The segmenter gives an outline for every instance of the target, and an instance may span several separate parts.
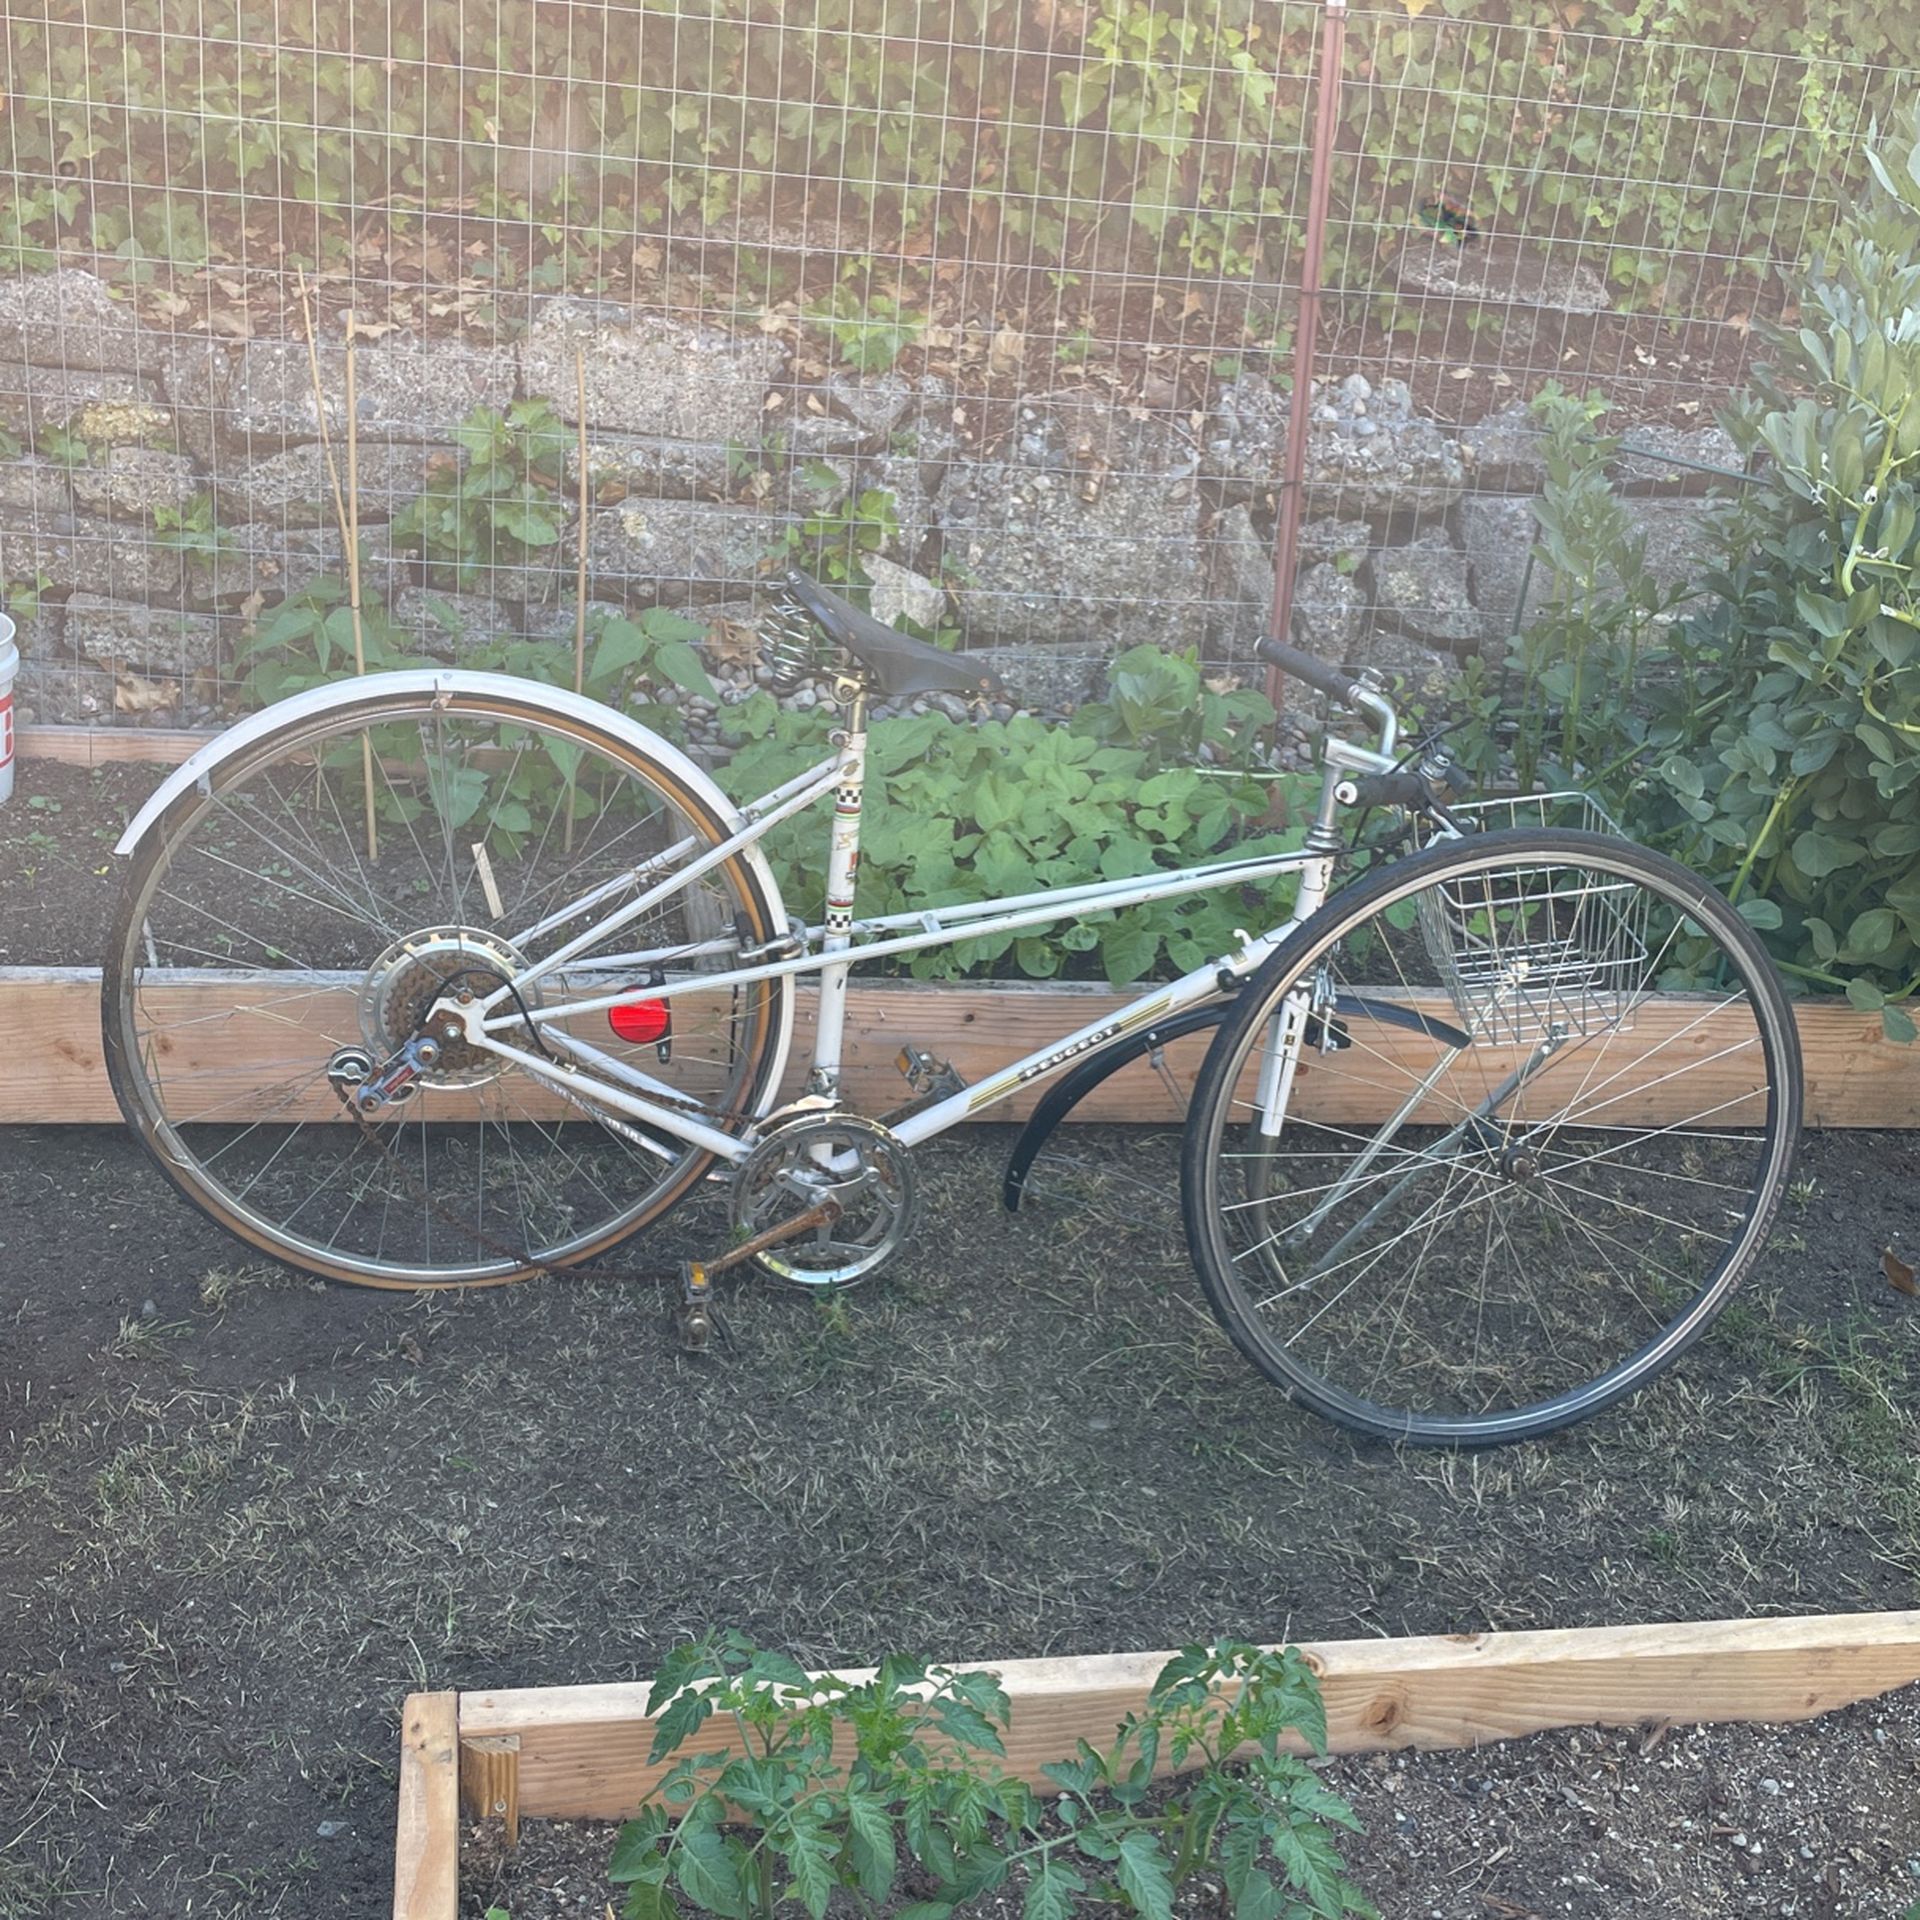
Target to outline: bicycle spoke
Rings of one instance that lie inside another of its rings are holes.
[[[1292,936],[1272,976],[1232,1024],[1233,1049],[1209,1060],[1185,1162],[1189,1237],[1210,1297],[1243,1351],[1321,1411],[1370,1432],[1422,1440],[1491,1440],[1551,1429],[1651,1376],[1700,1328],[1756,1253],[1783,1179],[1798,1092],[1776,1077],[1791,1033],[1783,998],[1736,916],[1648,853],[1579,834],[1475,844],[1471,837],[1422,857],[1412,890],[1389,865]],[[1238,1089],[1263,1068],[1275,1008],[1301,992],[1326,1009],[1333,1049],[1306,1047],[1277,1138]],[[1450,996],[1466,1046],[1423,1045],[1415,1018],[1439,990]],[[1709,978],[1714,990],[1672,999],[1664,981]]]
[[[504,1278],[573,1260],[612,1243],[687,1192],[707,1162],[701,1151],[667,1135],[655,1141],[592,1101],[592,1076],[618,1063],[654,1098],[712,1122],[745,1111],[764,1086],[785,985],[676,995],[676,1019],[657,1045],[631,1045],[595,1015],[576,1026],[601,1063],[582,1066],[578,1093],[457,1037],[433,1036],[438,1055],[410,1062],[406,1102],[355,1110],[344,1090],[405,1060],[444,995],[510,983],[534,963],[510,944],[490,908],[496,896],[531,917],[547,902],[632,898],[632,874],[670,841],[687,864],[724,839],[723,810],[688,812],[681,770],[655,770],[545,707],[534,689],[521,710],[505,714],[497,700],[369,700],[319,727],[265,740],[222,770],[214,803],[157,832],[131,876],[114,1009],[129,1039],[116,1084],[178,1146],[166,1169],[218,1217],[319,1272],[443,1285]],[[783,924],[742,863],[727,860],[687,884],[663,867],[651,877],[659,897],[617,936],[624,947],[657,954],[682,986]],[[573,1023],[547,1017],[534,984],[507,1039],[528,1051],[564,1051]],[[646,969],[628,961],[595,977],[595,992],[646,991]],[[361,763],[371,761],[376,834],[369,836]],[[563,836],[573,790],[594,802]]]

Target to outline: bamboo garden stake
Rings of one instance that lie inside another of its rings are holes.
[[[298,285],[316,419],[339,531],[346,551],[349,576],[349,606],[356,676],[366,672],[361,610],[358,542],[356,386],[352,312],[345,314],[346,336],[345,378],[349,475],[345,498],[332,445],[310,301],[303,274]],[[362,734],[363,783],[369,863],[378,861],[378,851],[371,736]]]
[[[588,459],[586,392],[583,351],[576,347],[577,449],[576,600],[574,644],[574,692],[584,693],[584,677],[587,607]],[[567,783],[567,816],[564,828],[564,850],[570,855],[573,849],[575,793],[571,776]]]

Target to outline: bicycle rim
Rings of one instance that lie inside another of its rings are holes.
[[[423,1288],[495,1284],[592,1256],[666,1211],[712,1163],[708,1154],[605,1112],[518,1066],[457,1044],[405,1102],[356,1122],[337,1088],[346,1055],[388,1060],[450,986],[486,995],[593,924],[593,914],[557,917],[603,885],[602,918],[638,891],[620,877],[650,862],[656,885],[725,837],[702,797],[625,741],[525,699],[467,693],[376,697],[282,731],[213,771],[209,790],[185,795],[136,852],[102,982],[108,1070],[125,1115],[178,1189],[248,1243],[311,1272],[364,1284]],[[740,947],[771,937],[778,915],[748,864],[732,859],[679,886],[524,993],[512,1041],[528,1052],[584,1063],[583,1042],[614,1062],[637,1090],[722,1124],[759,1102],[777,1057],[785,981],[649,999],[647,987],[732,965]],[[561,1000],[630,988],[641,1009],[617,1032],[606,1013],[557,1016]]]
[[[1727,904],[1677,864],[1603,835],[1519,832],[1478,835],[1383,869],[1341,894],[1277,951],[1223,1029],[1204,1069],[1182,1168],[1189,1245],[1215,1311],[1242,1351],[1293,1395],[1355,1430],[1417,1443],[1484,1444],[1548,1433],[1616,1401],[1653,1377],[1702,1332],[1760,1250],[1789,1167],[1801,1107],[1798,1041],[1776,974],[1751,932]],[[1273,1088],[1286,1016],[1304,1020],[1305,1042],[1278,1134],[1260,1109]]]

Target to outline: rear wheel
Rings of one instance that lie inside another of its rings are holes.
[[[136,851],[103,975],[106,1062],[124,1114],[169,1178],[195,1204],[254,1246],[315,1274],[363,1284],[427,1288],[497,1284],[591,1256],[658,1217],[713,1164],[710,1154],[554,1089],[552,1081],[459,1040],[445,1045],[406,1099],[355,1119],[350,1088],[416,1038],[437,998],[464,990],[483,998],[728,837],[723,821],[683,774],[617,734],[546,706],[531,686],[524,694],[387,692],[292,723],[214,769],[155,825]],[[723,969],[779,928],[778,906],[752,865],[736,856],[671,889],[626,925],[519,990],[520,1025],[505,1036],[527,1053],[585,1064],[589,1046],[643,1097],[696,1111],[714,1125],[755,1110],[777,1069],[787,1011],[785,979],[647,999],[647,986]],[[606,1012],[558,1016],[562,1000],[630,988],[640,1005],[614,1025]]]
[[[1418,1443],[1485,1444],[1546,1434],[1616,1401],[1654,1377],[1702,1333],[1759,1254],[1789,1170],[1802,1105],[1798,1034],[1775,971],[1751,930],[1720,896],[1673,862],[1610,836],[1534,831],[1474,835],[1383,868],[1345,890],[1283,943],[1229,1013],[1203,1068],[1183,1152],[1183,1205],[1190,1248],[1212,1306],[1237,1345],[1277,1384],[1327,1416],[1361,1432]],[[1291,1027],[1304,1036],[1278,1131],[1271,1120]]]

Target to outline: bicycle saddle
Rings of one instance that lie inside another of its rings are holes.
[[[893,698],[948,690],[972,697],[1004,695],[1005,689],[997,676],[962,653],[950,653],[924,643],[879,622],[799,570],[789,568],[783,582],[817,625],[864,666],[882,694]]]

